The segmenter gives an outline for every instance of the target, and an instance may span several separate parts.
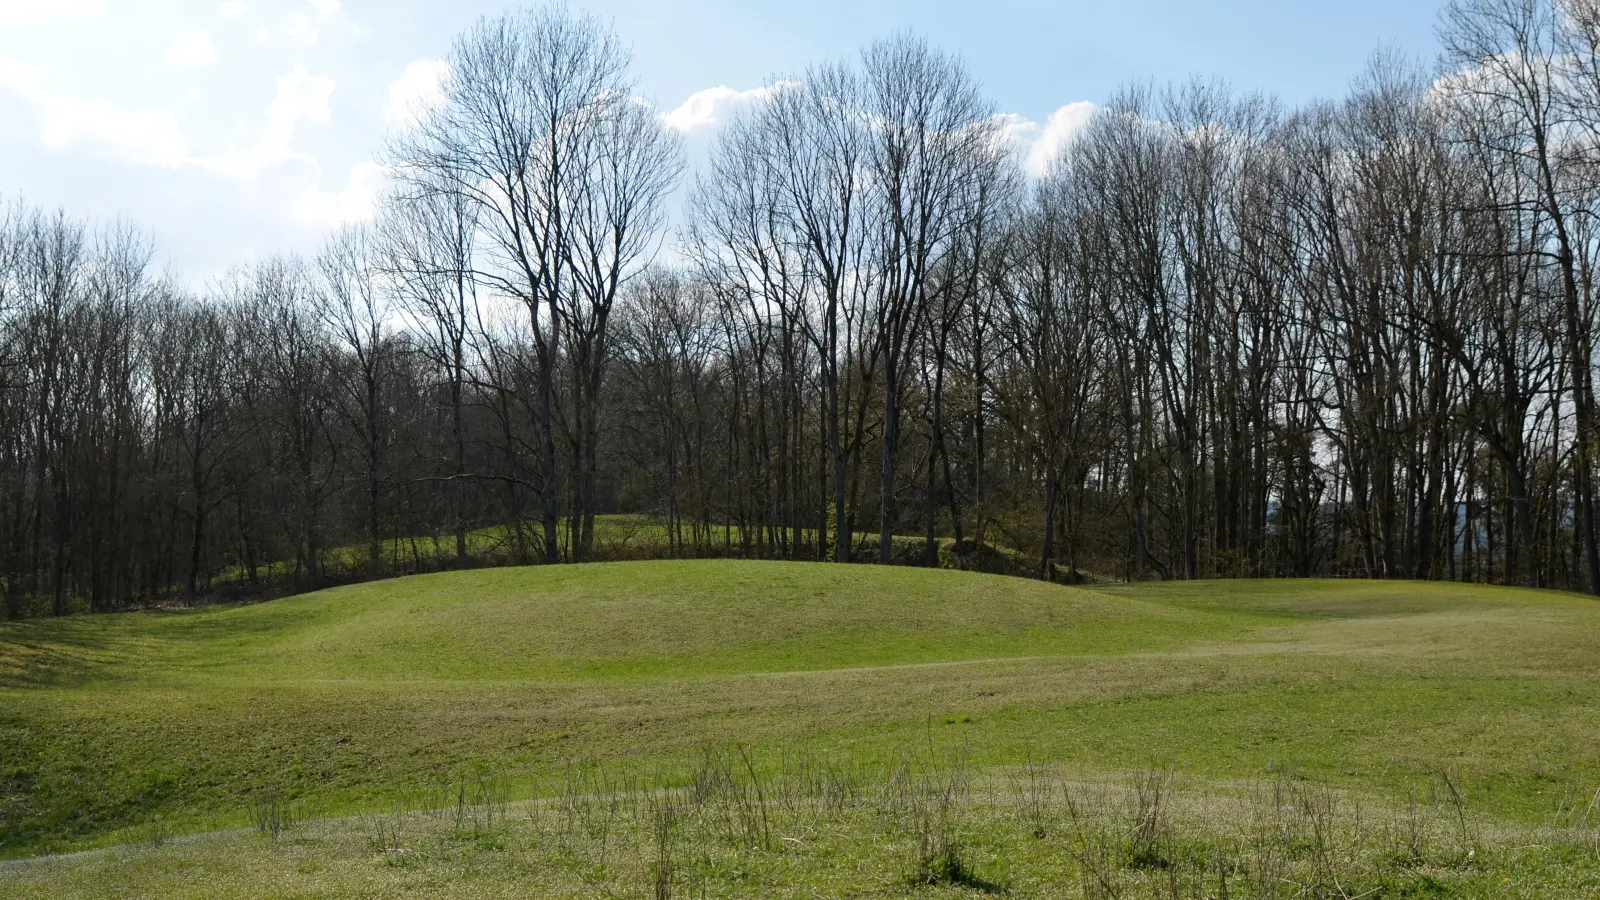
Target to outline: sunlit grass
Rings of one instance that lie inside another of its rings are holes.
[[[356,585],[252,606],[0,624],[0,851],[10,857],[136,840],[157,822],[174,833],[246,826],[253,797],[280,796],[335,817],[380,807],[398,792],[492,774],[522,799],[574,761],[601,760],[620,773],[680,768],[709,745],[879,761],[930,743],[961,750],[978,773],[1034,761],[1091,772],[1159,766],[1211,781],[1295,777],[1395,810],[1447,772],[1487,827],[1540,828],[1561,809],[1585,808],[1600,782],[1600,605],[1588,598],[1545,592],[1440,584],[1262,581],[1076,588],[941,570],[723,560],[483,569]],[[360,880],[360,854],[336,863]]]

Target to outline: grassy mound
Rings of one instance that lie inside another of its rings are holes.
[[[1038,761],[1090,771],[1166,767],[1211,780],[1298,777],[1393,806],[1445,777],[1482,814],[1509,827],[1536,826],[1573,802],[1584,807],[1600,780],[1600,605],[1582,596],[1454,585],[1351,582],[1219,582],[1085,589],[949,571],[728,561],[696,561],[481,570],[358,585],[248,607],[0,624],[0,855],[13,857],[127,841],[159,824],[164,833],[244,826],[269,798],[335,815],[380,808],[398,792],[493,777],[516,799],[575,761],[598,760],[618,771],[661,772],[715,745],[856,759],[890,759],[908,746],[958,748],[977,771]]]

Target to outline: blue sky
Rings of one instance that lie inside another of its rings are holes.
[[[505,3],[471,0],[0,0],[0,195],[98,217],[124,216],[152,231],[162,247],[160,263],[191,284],[280,249],[312,253],[329,227],[366,215],[381,175],[371,159],[414,98],[423,95],[454,34]],[[1284,0],[1065,2],[879,2],[741,3],[728,0],[593,0],[571,5],[605,16],[634,49],[639,90],[688,136],[692,162],[748,90],[818,60],[850,54],[874,38],[908,28],[963,56],[1024,141],[1037,141],[1041,154],[1059,141],[1090,107],[1127,81],[1219,76],[1242,90],[1263,90],[1291,103],[1340,94],[1377,48],[1387,45],[1430,63],[1438,50],[1433,30],[1439,6],[1430,0],[1349,0],[1340,4]]]

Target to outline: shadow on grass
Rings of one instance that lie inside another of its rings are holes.
[[[127,677],[114,664],[131,658],[141,644],[119,620],[112,618],[73,617],[54,620],[35,620],[0,625],[0,688],[23,689],[79,684],[100,677]]]

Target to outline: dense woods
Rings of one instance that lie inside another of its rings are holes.
[[[385,149],[393,185],[375,222],[334,234],[316,259],[280,257],[240,268],[196,294],[152,269],[152,243],[130,224],[93,224],[12,202],[0,217],[0,587],[6,617],[285,589],[438,566],[606,559],[603,514],[649,514],[666,535],[648,553],[972,565],[1010,554],[1040,577],[1130,579],[1318,575],[1487,581],[1600,591],[1594,365],[1600,235],[1600,5],[1588,0],[1457,0],[1440,19],[1446,61],[1434,71],[1380,54],[1343,99],[1294,109],[1208,81],[1128,88],[1109,100],[1040,177],[1030,177],[998,111],[958,58],[905,35],[775,82],[719,135],[705,166],[686,174],[679,140],[633,92],[625,46],[597,20],[554,9],[487,19],[455,42],[443,103]]]

